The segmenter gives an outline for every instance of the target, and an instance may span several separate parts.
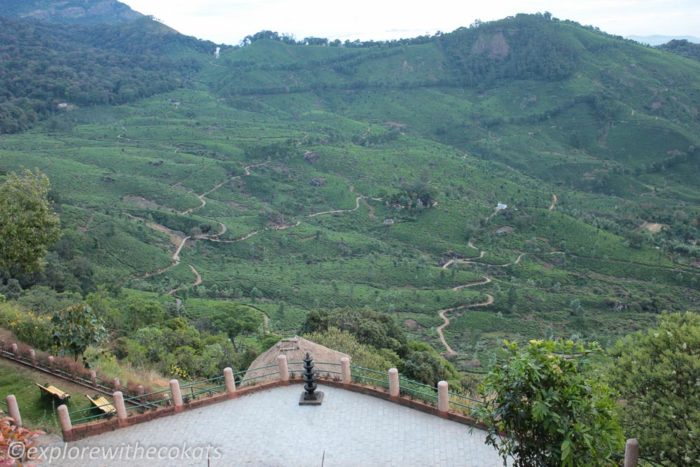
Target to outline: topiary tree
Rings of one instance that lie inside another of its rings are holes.
[[[661,315],[658,327],[631,335],[620,341],[612,352],[614,359],[610,372],[612,386],[618,389],[625,404],[621,419],[626,432],[639,440],[641,452],[644,457],[665,465],[690,465],[700,460],[700,397],[698,386],[700,379],[700,314],[688,312]]]
[[[533,340],[523,348],[512,342],[505,342],[506,360],[496,365],[486,377],[480,389],[480,394],[486,403],[476,411],[477,418],[489,428],[486,443],[497,448],[505,463],[512,456],[514,466],[577,466],[610,465],[614,454],[619,453],[623,445],[622,432],[616,419],[615,402],[608,387],[588,371],[588,354],[596,348],[585,348],[570,341],[547,341]]]

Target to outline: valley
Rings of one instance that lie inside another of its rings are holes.
[[[184,48],[180,53],[197,59],[182,87],[116,105],[84,105],[56,114],[26,132],[0,136],[0,169],[5,172],[37,167],[51,178],[64,230],[59,263],[77,255],[89,261],[93,284],[113,284],[173,306],[196,324],[210,319],[201,303],[249,304],[263,313],[271,332],[281,335],[298,334],[311,310],[370,309],[393,316],[411,337],[430,344],[464,371],[488,365],[503,338],[576,337],[609,345],[622,335],[651,325],[662,310],[698,309],[700,270],[696,267],[700,190],[697,178],[697,113],[700,64],[570,23],[522,15],[441,36],[397,43],[341,47],[292,45],[263,37],[246,46],[224,48],[221,58]],[[521,63],[522,46],[513,41],[525,34],[535,48],[549,37],[559,37],[561,47],[546,59],[556,69]],[[507,31],[512,35],[507,59],[467,45]],[[667,87],[674,79],[685,87]]]

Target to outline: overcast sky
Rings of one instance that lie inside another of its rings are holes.
[[[298,39],[310,36],[342,39],[381,40],[431,34],[438,31],[449,32],[461,26],[467,26],[477,19],[485,21],[498,19],[521,12],[526,13],[550,11],[556,18],[573,20],[586,25],[593,25],[608,33],[625,36],[638,35],[700,36],[700,0],[532,0],[528,1],[506,0],[477,1],[460,0],[311,0],[121,0],[139,12],[154,16],[182,33],[222,43],[237,44],[247,35],[266,29],[291,34]]]

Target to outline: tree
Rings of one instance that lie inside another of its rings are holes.
[[[621,421],[626,432],[639,440],[643,456],[665,465],[690,465],[700,459],[700,445],[698,438],[700,431],[700,392],[697,385],[700,380],[700,314],[688,312],[661,315],[658,327],[633,334],[618,342],[613,352],[614,360],[610,370],[611,385],[619,391],[625,403]]]
[[[38,271],[42,269],[42,260],[46,253],[47,247],[57,241],[60,235],[59,217],[53,212],[48,199],[50,184],[48,177],[39,171],[35,173],[27,170],[20,175],[11,172],[6,181],[0,185],[0,245],[0,269],[8,272],[12,275],[17,273]]]
[[[97,316],[87,304],[79,303],[63,309],[55,313],[52,318],[52,322],[54,327],[54,342],[58,347],[71,353],[76,361],[90,345],[99,343],[105,338],[106,334],[103,320]]]
[[[261,312],[254,308],[247,306],[230,303],[225,303],[219,305],[214,313],[211,317],[212,324],[215,329],[225,333],[229,338],[237,350],[235,338],[239,335],[245,333],[251,333],[258,330],[263,321]]]
[[[509,359],[496,365],[486,377],[479,390],[486,403],[476,411],[477,418],[488,427],[487,443],[497,448],[504,461],[512,457],[514,466],[554,466],[603,465],[612,463],[612,455],[622,449],[623,436],[615,414],[615,402],[608,387],[588,371],[588,355],[592,350],[568,341],[542,341],[534,340],[522,349],[515,343],[505,341],[505,352]]]

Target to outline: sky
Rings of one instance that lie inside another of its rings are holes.
[[[262,30],[269,30],[290,34],[299,39],[311,36],[345,40],[382,40],[411,37],[438,32],[449,32],[461,26],[468,26],[476,20],[486,21],[499,19],[519,13],[551,12],[555,18],[573,20],[585,25],[593,25],[608,33],[624,36],[700,36],[700,0],[494,0],[483,2],[464,0],[294,0],[121,0],[137,11],[153,16],[182,33],[219,43],[238,44],[246,36]]]

